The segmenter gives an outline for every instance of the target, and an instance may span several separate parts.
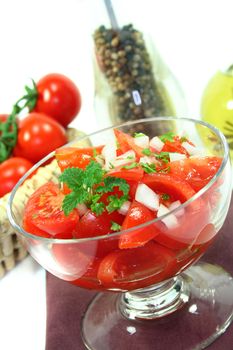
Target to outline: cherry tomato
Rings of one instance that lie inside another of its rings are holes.
[[[34,110],[37,112],[46,114],[54,119],[58,122],[66,128],[70,123],[78,114],[80,110],[81,106],[81,96],[79,90],[75,84],[67,77],[61,74],[48,74],[40,80],[37,84],[38,97],[36,105]]]
[[[144,155],[142,152],[143,149],[135,144],[134,139],[133,137],[123,132],[118,129],[114,129],[114,133],[117,140],[118,146],[118,155],[122,154],[130,150],[132,150],[135,152],[137,160],[138,159]]]
[[[101,153],[103,146],[99,146],[97,147],[90,147],[82,148],[68,147],[60,148],[56,150],[55,155],[56,159],[61,170],[62,171],[67,168],[70,167],[86,168],[87,164],[88,165],[95,155],[97,155]]]
[[[31,162],[26,159],[19,157],[14,157],[6,160],[2,163],[0,165],[0,197],[4,196],[6,193],[10,192],[19,180],[33,165]]]
[[[15,156],[20,156],[25,158],[35,163],[57,148],[65,144],[67,140],[64,128],[54,120],[45,115],[37,113],[31,113],[26,117],[20,121],[19,125],[18,140],[13,152]]]
[[[208,157],[188,158],[178,161],[171,162],[169,165],[171,170],[171,174],[173,174],[183,180],[187,181],[196,192],[205,186],[212,178],[218,170],[222,162],[221,158],[211,156],[213,157]]]
[[[168,249],[159,245],[152,241],[150,241],[142,247],[133,249],[119,250],[112,252],[105,257],[100,264],[97,276],[100,281],[105,287],[112,288],[126,289],[127,290],[141,288],[146,283],[150,284],[153,278],[154,283],[159,282],[169,277],[175,261],[175,254]]]
[[[59,189],[58,185],[50,182],[45,184],[35,191],[29,199],[26,205],[24,213],[24,221],[28,226],[32,225],[49,234],[53,237],[58,238],[72,238],[73,234],[76,229],[79,218],[77,210],[73,210],[68,216],[65,216],[61,208],[62,203],[64,196]]]
[[[110,235],[115,231],[111,231],[112,221],[120,225],[123,223],[124,216],[120,214],[116,211],[109,213],[105,212],[98,216],[89,210],[88,212],[81,217],[77,225],[77,229],[75,235],[76,238],[83,238],[100,236],[105,235],[109,235],[109,237],[106,239],[95,241],[98,246],[97,253],[95,254],[99,257],[103,257],[110,251],[118,248],[118,238],[113,238],[111,239]]]
[[[9,115],[7,114],[0,114],[0,122],[5,122],[7,119]]]
[[[133,248],[138,247],[143,245],[160,233],[155,225],[151,224],[146,227],[140,229],[136,229],[131,232],[122,234],[119,239],[119,249]],[[128,212],[122,225],[122,229],[127,229],[144,223],[152,220],[156,217],[155,213],[150,210],[146,207],[140,203],[134,200],[131,205]]]

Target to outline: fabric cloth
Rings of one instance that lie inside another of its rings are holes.
[[[84,350],[85,348],[82,342],[80,330],[81,319],[88,304],[95,294],[95,292],[90,291],[79,288],[55,277],[47,272],[47,321],[46,344],[46,350]],[[233,224],[232,220],[233,216],[233,200],[232,200],[229,212],[223,227],[216,241],[211,248],[207,251],[202,259],[203,261],[217,264],[221,266],[233,276]],[[221,336],[212,344],[208,348],[208,350],[233,350],[233,322],[225,333]],[[169,350],[167,349],[162,349],[161,346],[157,349],[153,346],[153,350]],[[148,350],[145,344],[145,348],[142,347],[142,350]],[[172,343],[170,348],[172,350]]]

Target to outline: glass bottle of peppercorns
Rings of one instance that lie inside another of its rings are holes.
[[[113,124],[118,124],[127,121],[137,120],[157,116],[169,116],[184,115],[187,113],[184,98],[179,85],[171,72],[161,58],[151,41],[145,33],[137,28],[132,24],[121,25],[114,28],[110,25],[102,24],[95,28],[93,35],[95,55],[94,61],[95,73],[95,108],[98,120],[102,126],[107,126]],[[155,131],[162,134],[167,131],[164,127],[164,123],[160,130]],[[142,132],[137,125],[133,126],[135,132]],[[145,132],[150,133],[150,130],[142,130]]]

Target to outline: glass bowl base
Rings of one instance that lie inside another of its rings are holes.
[[[231,276],[219,266],[206,263],[198,263],[182,273],[182,280],[186,285],[185,289],[189,291],[189,297],[185,303],[174,312],[162,317],[156,319],[144,320],[133,320],[126,317],[127,313],[123,312],[122,294],[112,293],[101,293],[96,296],[88,307],[82,321],[82,335],[83,341],[87,349],[96,350],[119,350],[117,349],[152,350],[170,349],[177,350],[195,350],[204,349],[222,334],[224,333],[233,320],[233,280]]]

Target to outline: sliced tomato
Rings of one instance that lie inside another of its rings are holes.
[[[114,222],[120,225],[123,223],[124,216],[115,211],[111,213],[104,212],[104,213],[98,216],[89,210],[86,214],[83,215],[78,223],[77,228],[75,235],[76,238],[80,238],[95,237],[105,235],[109,235],[109,238],[95,241],[98,246],[97,253],[96,251],[96,256],[101,257],[105,256],[109,252],[118,248],[118,238],[111,238],[110,236],[114,231],[111,230],[112,222]]]
[[[63,279],[71,281],[72,280],[83,277],[86,273],[92,264],[95,259],[96,250],[97,246],[95,241],[89,241],[91,242],[69,243],[63,244],[57,243],[53,244],[52,249],[53,255],[55,259],[58,264],[58,271]]]
[[[170,277],[171,271],[175,262],[175,254],[170,250],[159,245],[152,241],[141,247],[134,249],[118,250],[107,255],[100,264],[97,276],[101,283],[108,288],[116,288],[126,290],[137,289],[148,284],[159,282]]]
[[[47,238],[51,238],[51,235],[48,233],[44,231],[39,229],[39,228],[32,224],[32,223],[29,219],[29,218],[24,216],[23,221],[23,227],[25,231],[34,235],[43,237]]]
[[[117,177],[124,179],[127,181],[139,181],[143,178],[144,172],[142,168],[140,167],[136,167],[138,168],[129,169],[115,170],[115,169],[108,172],[108,176]]]
[[[65,216],[61,208],[64,197],[59,188],[56,184],[50,182],[45,184],[35,191],[29,199],[27,203],[25,208],[24,217],[27,223],[34,226],[56,238],[72,238],[73,234],[76,229],[79,218],[77,210],[73,210],[68,216]]]
[[[145,245],[148,241],[152,239],[159,234],[159,230],[157,228],[154,224],[150,224],[145,227],[146,228],[136,229],[128,233],[121,234],[119,241],[119,248],[122,249],[139,247]],[[134,200],[131,205],[123,223],[122,229],[127,229],[144,223],[152,220],[156,217],[154,212],[153,212],[143,205],[135,200]]]
[[[96,155],[100,154],[103,148],[103,146],[100,146],[96,147],[90,147],[84,148],[70,147],[60,148],[56,150],[55,155],[56,159],[61,170],[62,171],[67,168],[70,167],[76,167],[84,169],[88,165],[95,155]]]
[[[199,244],[203,244],[207,242],[212,238],[211,233],[207,228],[210,221],[210,210],[208,204],[201,200],[197,199],[198,204],[196,205],[192,204],[192,208],[190,209],[187,207],[183,216],[177,218],[178,224],[172,228],[167,228],[160,220],[157,224],[160,231],[160,234],[155,237],[154,240],[159,243],[173,250],[186,249],[190,246]]]
[[[156,192],[162,192],[167,194],[176,200],[180,200],[182,203],[186,201],[190,198],[196,193],[192,187],[185,181],[183,180],[178,177],[168,174],[157,173],[153,173],[151,174],[147,174],[143,176],[142,183],[143,183],[150,187],[150,188]]]
[[[193,158],[188,158],[178,161],[171,162],[169,165],[171,170],[171,174],[176,176],[183,180],[187,181],[193,189],[197,192],[202,188],[211,180],[218,170],[222,162],[222,159],[218,157],[197,157]]]
[[[100,290],[104,289],[97,277],[97,275],[101,259],[96,258],[89,266],[87,270],[83,276],[79,278],[72,281],[70,282],[73,284],[80,287],[88,289]]]
[[[135,144],[134,139],[133,137],[123,132],[118,129],[114,129],[115,136],[117,140],[118,145],[118,150],[120,150],[121,155],[122,154],[130,150],[133,150],[135,153],[137,158],[139,158],[143,156],[142,150],[144,149],[140,147]],[[118,153],[118,155],[120,155],[119,152]]]
[[[172,141],[168,141],[170,140],[165,141],[165,145],[163,147],[162,152],[174,152],[184,154],[187,156],[189,156],[189,154],[186,150],[182,145],[180,138],[181,137],[174,137],[174,140]],[[192,144],[191,142],[190,144]]]

